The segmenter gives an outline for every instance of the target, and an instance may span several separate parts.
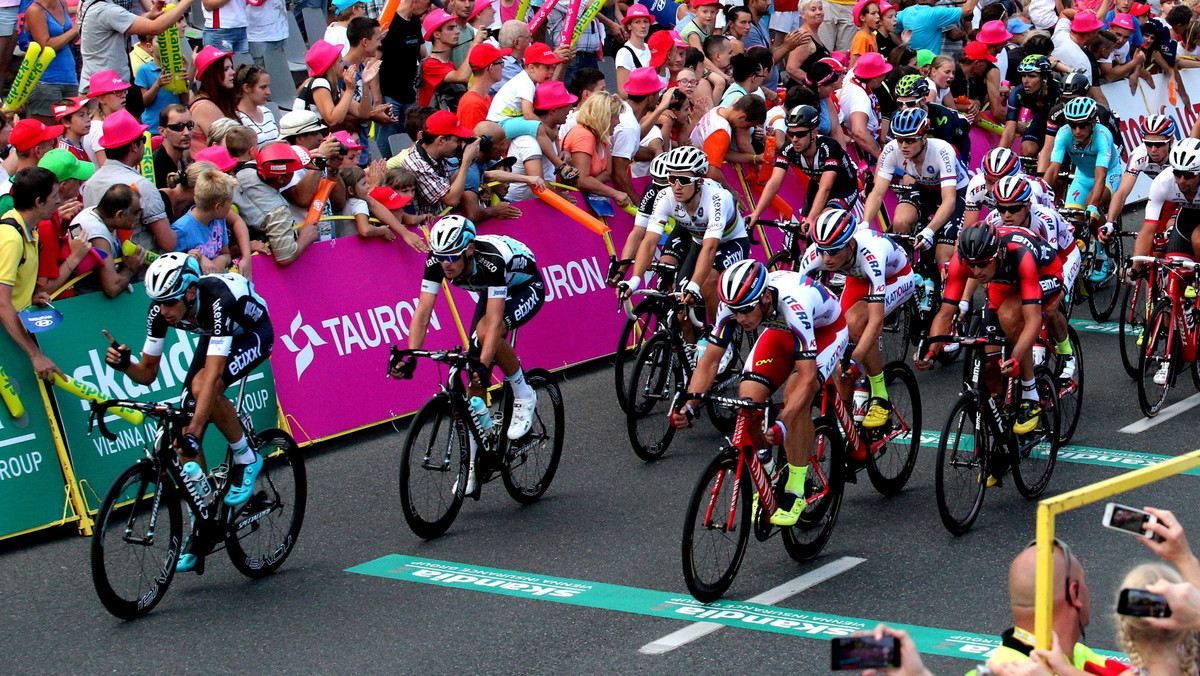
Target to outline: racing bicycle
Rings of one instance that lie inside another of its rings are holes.
[[[1158,266],[1150,265],[1142,268],[1142,274],[1124,284],[1119,302],[1118,331],[1120,351],[1123,365],[1130,378],[1135,379],[1139,378],[1139,356],[1143,343],[1141,337],[1154,308],[1156,299],[1162,296],[1165,285]],[[1164,234],[1155,234],[1151,251],[1158,255],[1165,251],[1168,237]]]
[[[1185,297],[1185,288],[1195,280],[1195,271],[1200,264],[1184,258],[1161,258],[1150,256],[1135,256],[1130,260],[1151,265],[1163,282],[1165,293],[1154,304],[1141,337],[1141,345],[1138,357],[1138,395],[1140,408],[1147,417],[1156,416],[1161,410],[1181,370],[1189,363],[1194,385],[1200,390],[1200,374],[1197,363],[1197,347],[1200,337],[1197,327],[1200,311],[1197,307],[1197,299]]]
[[[1069,298],[1063,300],[1064,304],[1069,302],[1070,306],[1064,305],[1064,315],[1070,318],[1070,310],[1086,298],[1093,320],[1103,323],[1108,320],[1117,305],[1120,288],[1120,278],[1119,263],[1124,260],[1120,224],[1116,223],[1114,232],[1105,243],[1094,235],[1089,215],[1085,210],[1063,208],[1058,211],[1064,220],[1072,226],[1081,254],[1080,268],[1073,289],[1069,290]],[[1101,273],[1096,280],[1092,279],[1093,273]]]
[[[626,411],[626,396],[630,380],[628,363],[646,341],[661,326],[677,320],[671,313],[672,305],[661,296],[655,295],[632,306],[632,311],[626,310],[627,320],[621,330],[614,359],[614,376],[618,403],[622,411]],[[659,292],[668,293],[674,288],[678,266],[661,261],[654,261],[647,270],[656,274],[656,287]],[[625,301],[619,299],[618,304],[624,311]],[[618,261],[613,257],[614,265],[625,261]]]

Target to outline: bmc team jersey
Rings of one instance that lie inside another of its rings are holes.
[[[1060,259],[1064,259],[1076,249],[1076,241],[1072,225],[1063,219],[1054,208],[1038,204],[1030,204],[1030,222],[1028,228],[1048,244],[1056,252]],[[985,219],[987,223],[997,227],[1003,227],[1003,222],[999,212],[994,211]]]
[[[1143,143],[1132,151],[1124,173],[1136,177],[1140,174],[1145,173],[1150,179],[1155,179],[1163,172],[1170,168],[1169,162],[1164,160],[1162,163],[1153,162],[1150,158],[1147,148]]]
[[[1055,288],[1061,285],[1061,264],[1054,250],[1045,241],[1030,231],[1020,227],[1001,226],[996,228],[999,239],[998,255],[1001,259],[999,267],[990,284],[997,286],[1011,286],[1019,288],[1023,304],[1043,304],[1042,277],[1053,278]],[[943,303],[957,305],[962,298],[965,283],[969,276],[969,268],[956,251],[951,261],[945,290],[943,294]],[[993,296],[989,292],[989,306]]]
[[[697,185],[700,194],[694,215],[689,213],[675,198],[673,190],[661,190],[655,202],[646,232],[661,237],[669,218],[675,219],[677,231],[680,227],[689,233],[697,245],[706,239],[717,239],[723,243],[748,237],[743,219],[737,209],[735,199],[731,193],[714,181],[702,178]]]
[[[825,287],[797,272],[777,271],[768,274],[768,287],[772,289],[776,298],[775,308],[769,316],[765,315],[759,330],[774,329],[790,332],[795,340],[795,358],[800,359],[816,359],[818,348],[816,330],[824,327],[843,323],[839,301]],[[734,335],[737,323],[733,313],[726,305],[721,304],[709,342],[726,349]]]
[[[244,277],[237,273],[207,274],[198,279],[195,303],[196,315],[195,320],[186,320],[175,327],[208,338],[207,355],[229,357],[234,337],[256,331],[270,323],[265,301],[253,291],[252,284]],[[161,314],[159,303],[152,303],[147,318],[147,335],[143,349],[145,355],[162,356],[168,330],[172,327]]]
[[[1158,222],[1160,230],[1172,213],[1164,210],[1167,203],[1172,204],[1179,208],[1186,208],[1193,209],[1200,208],[1200,190],[1189,200],[1179,188],[1173,173],[1169,171],[1164,171],[1155,178],[1150,186],[1148,203],[1145,209],[1145,222]]]
[[[484,235],[475,240],[475,254],[467,264],[469,268],[450,282],[459,288],[480,293],[486,292],[486,299],[507,298],[509,289],[522,286],[540,277],[533,254],[524,244],[507,236],[497,235]],[[427,259],[421,289],[423,293],[439,294],[445,276],[442,266],[431,252]]]
[[[869,287],[867,294],[864,298],[867,302],[882,302],[889,281],[910,268],[907,254],[889,238],[872,230],[860,229],[855,232],[851,240],[857,248],[851,267],[841,272],[851,277],[865,280]],[[815,271],[829,270],[815,244],[808,247],[797,268],[796,272],[807,275]]]
[[[1121,172],[1121,163],[1120,152],[1113,140],[1112,133],[1103,125],[1094,125],[1092,134],[1086,145],[1081,146],[1076,143],[1071,129],[1067,127],[1059,130],[1056,135],[1050,162],[1062,163],[1068,155],[1077,167],[1076,176],[1082,174],[1089,179],[1093,178],[1097,166],[1107,167],[1110,177]]]
[[[958,190],[964,190],[968,184],[968,176],[966,168],[958,158],[954,147],[945,141],[927,137],[925,150],[919,164],[912,159],[903,157],[895,140],[889,141],[885,146],[879,159],[877,175],[880,180],[890,183],[898,170],[913,178],[917,187],[927,190],[938,190],[941,186],[952,185]]]
[[[835,173],[835,180],[830,193],[830,197],[836,197],[856,192],[858,187],[856,169],[842,147],[829,137],[817,135],[813,142],[816,146],[816,152],[811,162],[790,143],[783,150],[776,159],[775,167],[782,168],[795,167],[809,178],[809,194],[814,195],[820,180],[825,173],[831,171]]]
[[[991,209],[995,209],[995,201],[985,177],[981,172],[971,177],[967,188],[965,200],[966,211],[979,211],[984,207]],[[1032,189],[1032,202],[1053,208],[1056,204],[1053,189],[1038,177],[1021,174],[1017,174],[1029,183]]]

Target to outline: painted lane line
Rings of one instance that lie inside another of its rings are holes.
[[[1126,470],[1150,466],[1162,461],[1169,459],[1173,456],[1072,445],[1061,446],[1058,453],[1058,461],[1118,468]],[[929,448],[937,448],[941,434],[933,432],[923,432],[920,438],[920,445]],[[1200,467],[1182,473],[1200,477]]]
[[[745,602],[767,605],[774,605],[856,566],[863,563],[866,559],[855,557],[843,557],[749,599]],[[710,622],[698,622],[662,637],[639,648],[638,653],[650,655],[663,654],[716,631],[726,625]]]
[[[1153,418],[1147,417],[1137,421],[1118,430],[1120,432],[1128,434],[1138,434],[1164,422],[1188,410],[1200,405],[1200,392],[1163,409]]]

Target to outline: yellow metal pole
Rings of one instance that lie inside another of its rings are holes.
[[[1035,621],[1035,638],[1039,648],[1050,649],[1052,644],[1053,608],[1054,560],[1055,514],[1044,500],[1039,504],[1037,513],[1036,554]]]
[[[45,382],[39,378],[39,389],[48,419],[49,425],[56,450],[68,489],[69,498],[75,511],[79,518],[79,528],[83,535],[91,537],[94,523],[90,517],[79,490],[78,485],[65,444],[59,430],[57,418],[54,414]]]
[[[744,173],[740,164],[735,164],[734,166],[747,202],[751,209],[755,208],[754,199],[744,175]],[[768,260],[772,257],[773,253],[771,249],[762,224],[756,224],[758,235]]]

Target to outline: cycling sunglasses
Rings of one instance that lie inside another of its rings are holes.
[[[1079,129],[1093,126],[1094,122],[1069,122],[1068,125],[1073,129]]]
[[[1028,206],[1026,204],[1010,205],[1006,206],[997,204],[995,208],[1000,214],[1015,214]]]
[[[790,138],[800,139],[804,138],[808,136],[812,133],[812,129],[801,129],[797,131],[788,130],[786,135]]]
[[[973,269],[981,269],[986,267],[992,263],[995,259],[990,257],[989,259],[977,261],[970,261],[964,260],[964,264]]]
[[[910,101],[896,101],[899,107],[904,108],[916,108],[920,106],[921,102],[915,99]]]
[[[194,130],[195,126],[195,122],[190,121],[183,123],[179,123],[164,125],[166,128],[176,132],[180,132],[186,129],[190,131]]]
[[[1173,170],[1174,175],[1176,178],[1188,180],[1193,179],[1197,176],[1197,172],[1189,171]]]
[[[730,310],[733,314],[738,315],[745,315],[749,314],[757,308],[758,304],[757,302],[752,305],[746,307],[732,308],[731,306]]]
[[[684,187],[690,186],[696,183],[700,180],[700,177],[690,176],[668,176],[668,182]]]
[[[1159,148],[1168,145],[1171,141],[1143,141],[1144,145],[1148,148]]]
[[[441,255],[437,254],[433,254],[434,260],[440,263],[453,263],[463,258],[463,254],[461,252],[457,254],[447,254]]]

